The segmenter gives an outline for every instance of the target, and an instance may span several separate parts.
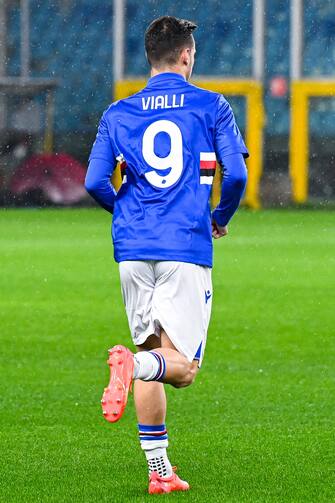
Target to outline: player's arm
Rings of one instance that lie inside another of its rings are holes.
[[[218,238],[227,234],[227,225],[239,206],[240,201],[245,189],[247,178],[247,172],[244,158],[248,156],[248,152],[246,148],[234,118],[231,108],[224,98],[220,97],[216,120],[215,137],[215,148],[217,159],[222,167],[223,173],[221,196],[219,204],[212,213],[213,227],[213,237]]]
[[[110,180],[114,168],[112,164],[102,159],[92,159],[89,163],[88,169],[85,180],[85,187],[88,193],[96,200],[99,205],[109,212],[113,213],[115,197],[116,197],[116,192]]]
[[[228,223],[238,208],[240,201],[245,189],[247,178],[247,172],[245,162],[242,154],[238,153],[239,154],[232,154],[224,158],[223,173],[223,177],[220,202],[213,212],[212,217],[217,226],[222,227],[226,227]],[[214,231],[220,229],[215,229],[214,225]]]
[[[106,119],[104,114],[100,122],[97,135],[90,156],[88,169],[85,180],[85,187],[88,193],[105,209],[109,212],[113,213],[116,192],[111,182],[111,177],[116,165],[115,157],[110,138]]]

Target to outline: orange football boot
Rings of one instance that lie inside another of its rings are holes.
[[[110,368],[110,380],[108,386],[104,391],[101,402],[102,406],[103,414],[106,420],[113,423],[119,420],[122,416],[127,403],[128,395],[132,383],[134,366],[133,353],[128,349],[121,345],[117,345],[109,350],[109,358],[107,362]]]
[[[155,472],[151,472],[149,480],[149,494],[158,494],[169,493],[175,491],[185,491],[189,490],[190,486],[187,482],[182,480],[174,473],[169,477],[162,478]],[[173,467],[173,471],[176,472],[176,467]]]

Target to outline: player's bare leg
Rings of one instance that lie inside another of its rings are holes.
[[[137,379],[134,384],[134,399],[138,422],[141,424],[147,424],[158,425],[165,422],[166,414],[166,396],[163,383],[154,382],[145,382]]]
[[[179,358],[180,354],[176,355],[176,350],[165,332],[162,330],[160,339],[156,336],[150,336],[144,344],[137,347],[138,352],[143,351],[157,350],[164,355],[167,366],[164,381],[177,387],[181,387],[191,383],[194,379],[198,369],[197,361],[193,361],[191,365],[183,358]],[[153,381],[147,382],[136,379],[134,386],[134,394],[135,406],[139,423],[156,425],[161,424],[165,421],[166,413],[166,397],[163,384]],[[173,354],[169,353],[166,349],[173,349]]]
[[[137,379],[134,384],[134,399],[138,422],[140,424],[144,424],[159,425],[165,423],[166,413],[166,396],[163,384],[155,381],[147,382]],[[156,336],[152,334],[143,345],[137,347],[137,352],[154,350],[161,345],[160,339]]]
[[[150,480],[149,487],[149,493],[162,493],[189,489],[189,485],[176,475],[167,456],[168,438],[165,425],[166,407],[166,399],[163,381],[177,387],[185,387],[192,383],[197,371],[197,362],[190,362],[176,350],[165,332],[161,331],[161,338],[150,336],[144,345],[138,347],[138,353],[131,358],[131,352],[122,346],[116,346],[110,350],[110,357],[108,361],[111,369],[111,377],[109,385],[105,390],[102,401],[105,418],[113,423],[122,416],[127,400],[128,393],[132,380],[135,379],[135,405],[138,417],[140,441],[148,462]]]
[[[168,383],[178,388],[188,386],[193,383],[198,369],[197,361],[189,362],[186,357],[177,351],[169,340],[165,333],[163,333],[161,339],[162,346],[153,350],[143,350],[134,355],[128,349],[121,345],[115,346],[109,350],[109,358],[107,362],[110,367],[110,381],[108,386],[105,390],[101,401],[104,415],[109,422],[116,422],[121,418],[127,401],[129,391],[133,380],[141,380],[147,382],[153,382]]]
[[[168,446],[167,432],[165,424],[166,412],[166,397],[163,383],[157,382],[147,382],[137,379],[135,382],[134,393],[135,405],[137,414],[141,446],[145,453],[149,470],[149,493],[162,493],[180,490],[187,490],[189,487],[187,483],[183,481],[175,474],[168,458],[166,450]],[[167,377],[175,383],[184,385],[185,379],[183,361],[176,357],[176,350],[164,331],[161,332],[161,340],[155,336],[149,337],[144,345],[138,347],[138,352],[152,350],[158,351],[164,355],[165,361],[169,361],[166,367],[169,373]],[[158,344],[162,347],[157,348]],[[168,351],[172,349],[172,353]]]
[[[161,347],[156,350],[163,355],[166,362],[166,370],[165,375],[162,381],[178,388],[188,386],[194,382],[198,369],[198,362],[196,361],[189,362],[182,354],[178,352],[173,344],[164,330],[161,330]]]

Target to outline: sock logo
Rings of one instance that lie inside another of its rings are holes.
[[[208,290],[206,291],[205,292],[205,303],[207,304],[208,301],[212,295],[212,293]]]

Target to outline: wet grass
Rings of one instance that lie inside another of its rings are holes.
[[[334,284],[335,248],[334,215],[329,211],[290,211],[239,212],[230,228],[230,236],[215,243],[214,292],[213,314],[204,364],[195,384],[186,390],[169,389],[168,425],[170,440],[170,456],[182,475],[192,486],[190,493],[164,497],[164,501],[286,502],[334,502],[335,344]],[[106,349],[117,341],[130,345],[127,323],[121,299],[117,266],[113,261],[109,233],[109,216],[102,211],[93,210],[3,210],[0,214],[0,336],[1,340],[0,503],[23,502],[139,502],[152,500],[146,494],[147,476],[144,458],[138,446],[136,423],[132,399],[120,423],[110,426],[100,415],[100,396],[107,377]]]

